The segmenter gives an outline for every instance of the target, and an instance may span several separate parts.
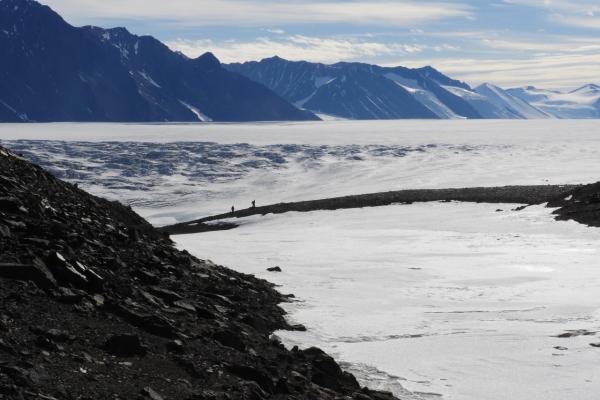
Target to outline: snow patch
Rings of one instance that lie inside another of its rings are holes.
[[[199,121],[204,122],[210,122],[213,120],[212,119],[203,113],[197,108],[181,100],[179,100],[180,103],[187,108],[193,113],[195,114]]]
[[[158,88],[162,88],[158,83],[154,81],[152,77],[144,71],[138,71],[138,74],[141,76],[149,83],[153,86],[157,87]]]

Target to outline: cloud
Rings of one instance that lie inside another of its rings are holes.
[[[265,29],[266,32],[274,34],[282,35],[286,33],[283,29],[282,29],[272,28],[274,29]]]
[[[407,66],[415,67],[425,65],[433,65],[438,69],[452,77],[466,81],[474,85],[489,82],[505,87],[532,85],[548,88],[574,88],[586,83],[597,82],[599,77],[597,67],[600,62],[600,54],[589,54],[585,55],[569,54],[567,55],[543,56],[532,57],[527,59],[503,58],[498,59],[472,58],[450,59],[424,59],[410,61]]]
[[[413,44],[383,43],[352,38],[327,38],[298,35],[293,35],[275,39],[266,37],[250,41],[241,42],[232,40],[220,42],[215,42],[211,40],[191,40],[179,39],[165,43],[172,49],[181,52],[191,57],[196,57],[207,51],[211,51],[223,62],[230,62],[258,60],[276,55],[289,60],[303,60],[315,62],[331,63],[385,56],[395,56],[419,53],[429,47]],[[437,46],[431,50],[441,50],[442,46]]]
[[[305,1],[295,0],[282,1],[266,0],[182,0],[158,1],[135,0],[43,0],[71,20],[80,21],[91,16],[95,18],[171,20],[191,26],[222,25],[270,26],[275,20],[278,25],[296,24],[346,23],[364,25],[369,24],[399,26],[412,26],[421,22],[438,20],[454,17],[471,17],[471,12],[468,6],[462,4],[425,1],[403,0],[382,0],[368,1],[364,0],[344,1],[310,0]]]
[[[538,8],[547,11],[547,17],[550,22],[566,26],[588,29],[600,29],[600,5],[597,0],[504,0],[505,4],[525,6]]]

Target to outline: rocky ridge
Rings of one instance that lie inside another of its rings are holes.
[[[392,394],[364,389],[328,355],[316,348],[287,350],[271,333],[277,329],[304,329],[300,326],[288,326],[279,304],[292,298],[278,293],[272,284],[193,257],[175,248],[170,240],[125,206],[89,195],[75,186],[58,180],[40,168],[0,147],[0,399],[162,399],[217,400],[254,399],[321,399],[392,400]]]

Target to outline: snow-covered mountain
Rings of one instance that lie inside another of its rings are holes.
[[[340,63],[329,65],[316,63],[287,61],[278,57],[272,57],[256,62],[239,63],[226,65],[229,70],[238,72],[268,87],[300,108],[310,110],[318,114],[328,114],[351,119],[391,119],[398,118],[479,119],[536,119],[551,118],[549,114],[493,85],[485,84],[473,90],[468,84],[451,78],[431,67],[413,69],[402,67],[386,67],[357,63]]]
[[[539,109],[558,118],[567,119],[591,119],[600,118],[600,86],[593,84],[587,84],[575,90],[566,92],[541,89],[532,86],[508,89],[506,92],[527,102]]]
[[[512,95],[500,87],[487,83],[485,83],[475,88],[475,92],[485,98],[487,102],[493,104],[499,111],[507,116],[506,118],[523,119],[540,119],[551,118],[551,115],[539,109],[520,98]]]
[[[0,8],[0,122],[41,121],[119,121],[127,122],[198,121],[317,120],[313,114],[298,109],[265,87],[237,74],[227,71],[210,52],[194,60],[173,51],[153,37],[133,35],[123,28],[105,29],[94,27],[74,28],[48,7],[31,0],[1,0]]]
[[[268,87],[289,101],[304,109],[310,110],[318,114],[326,114],[350,119],[447,118],[480,118],[479,113],[465,100],[442,87],[439,81],[469,90],[468,85],[451,79],[430,67],[418,69],[410,69],[401,67],[389,68],[359,63],[347,63],[343,62],[330,65],[300,61],[288,61],[275,56],[260,61],[225,65],[228,70],[240,73]]]

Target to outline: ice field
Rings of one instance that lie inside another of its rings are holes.
[[[404,394],[400,386],[421,395],[405,397],[412,399],[439,397],[422,393],[442,395],[444,399],[548,400],[569,398],[585,400],[596,399],[600,389],[599,350],[589,345],[600,341],[596,334],[565,338],[555,337],[568,331],[584,330],[595,333],[600,327],[600,261],[598,249],[600,230],[588,228],[573,222],[554,222],[547,209],[537,206],[518,212],[510,205],[429,203],[326,212],[296,213],[249,218],[236,230],[175,237],[177,244],[196,255],[270,280],[280,285],[283,292],[296,294],[298,301],[285,306],[294,322],[306,324],[309,332],[277,332],[287,345],[316,345],[351,365],[351,370],[364,378],[363,383],[380,382],[382,388]],[[281,274],[265,271],[269,266],[281,266]]]
[[[214,262],[279,283],[281,292],[296,294],[297,302],[284,305],[292,321],[308,326],[308,332],[277,332],[287,345],[318,346],[333,354],[369,386],[387,388],[408,399],[436,398],[466,400],[596,399],[600,389],[600,350],[589,345],[600,342],[600,286],[599,229],[553,220],[550,210],[539,205],[515,212],[516,205],[433,203],[350,210],[272,215],[244,219],[240,228],[229,231],[175,237],[177,245]],[[157,226],[249,206],[251,199],[260,204],[401,189],[541,184],[591,183],[600,180],[600,125],[595,121],[336,121],[317,123],[268,124],[144,125],[77,124],[23,125],[0,125],[0,142],[93,193],[127,202]],[[278,265],[284,270],[281,274],[268,273],[265,268]],[[573,330],[573,338],[556,337]]]

